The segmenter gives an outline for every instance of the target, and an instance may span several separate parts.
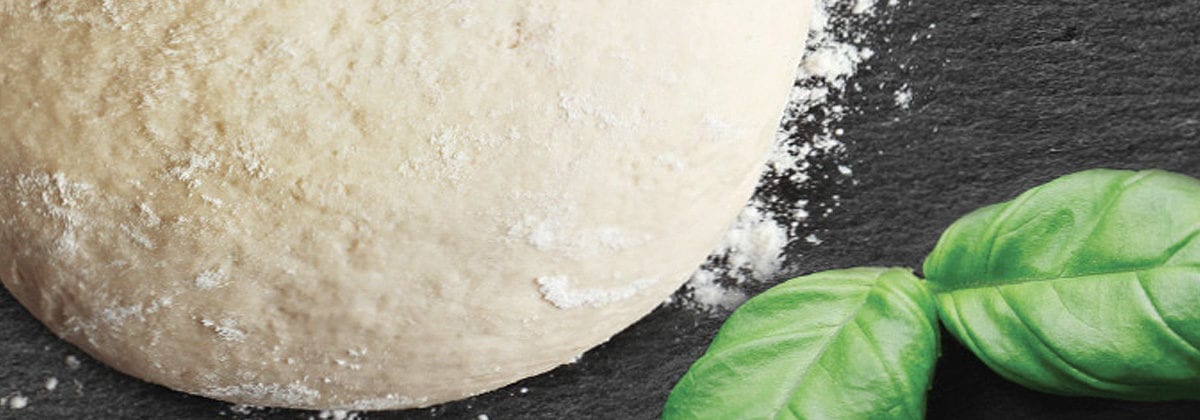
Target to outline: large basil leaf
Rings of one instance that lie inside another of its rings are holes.
[[[924,266],[946,327],[964,344],[999,374],[1033,389],[1059,394],[1143,400],[1200,399],[1200,250],[1200,181],[1164,171],[1093,170],[1064,177],[1025,193],[1011,202],[980,209],[957,222],[945,233]]]
[[[833,418],[922,418],[925,410],[925,397],[937,355],[939,331],[932,297],[923,283],[904,269],[862,268],[827,272],[790,280],[748,301],[727,320],[706,354],[693,365],[670,395],[663,416],[667,419]]]

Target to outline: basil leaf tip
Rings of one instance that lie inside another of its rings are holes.
[[[663,419],[842,418],[885,418],[918,419],[924,416],[926,394],[938,353],[939,335],[933,298],[924,283],[906,269],[859,268],[819,273],[790,280],[746,302],[725,323],[705,355],[696,362],[674,388],[664,410]]]

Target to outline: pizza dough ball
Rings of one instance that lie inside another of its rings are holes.
[[[98,1],[0,2],[0,277],[15,297],[54,332],[120,371],[178,390],[237,403],[305,408],[386,409],[426,406],[481,393],[567,363],[648,313],[680,286],[713,247],[752,191],[799,61],[810,5],[802,1],[383,1]]]

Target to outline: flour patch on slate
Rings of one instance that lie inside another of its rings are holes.
[[[817,0],[811,24],[807,50],[791,95],[790,103],[757,193],[703,267],[694,274],[682,291],[670,300],[702,312],[720,313],[733,310],[749,296],[749,285],[779,281],[797,256],[786,251],[793,244],[804,244],[810,247],[820,246],[821,241],[815,232],[809,231],[806,221],[830,215],[841,204],[838,195],[819,202],[795,199],[798,191],[812,190],[818,183],[852,181],[853,169],[845,155],[846,133],[839,125],[848,114],[861,111],[844,100],[849,90],[860,91],[862,87],[851,83],[851,78],[877,53],[865,45],[873,26],[892,21],[888,15],[898,4],[894,0],[886,3],[869,0]],[[897,106],[908,107],[912,93],[902,95],[897,93]]]

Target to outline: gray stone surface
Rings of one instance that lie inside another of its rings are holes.
[[[879,52],[855,78],[864,88],[844,100],[862,111],[843,121],[847,146],[843,154],[813,158],[817,168],[833,173],[841,161],[854,167],[853,183],[836,176],[804,186],[775,186],[786,195],[811,200],[812,211],[830,205],[835,194],[842,202],[830,216],[805,222],[824,240],[819,246],[801,242],[788,249],[796,262],[790,275],[858,265],[919,265],[944,228],[971,209],[1011,198],[1026,188],[1087,167],[1162,168],[1200,177],[1200,2],[1151,0],[1063,1],[1013,0],[913,0],[891,10],[891,23],[878,23],[867,43]],[[636,419],[656,417],[673,383],[704,350],[722,320],[678,308],[664,307],[574,364],[486,395],[430,409],[364,415],[369,419],[476,418],[591,418]],[[30,398],[30,407],[17,411],[0,408],[0,418],[212,418],[220,416],[271,419],[307,418],[318,414],[283,410],[251,410],[239,415],[226,404],[180,394],[121,375],[86,357],[45,330],[4,292],[0,292],[0,397],[19,393]],[[1200,403],[1135,403],[1049,396],[1024,389],[1000,379],[947,336],[929,402],[929,418],[1139,418],[1188,418],[1200,415]],[[893,90],[907,82],[916,96],[910,110],[900,110],[893,103]],[[43,388],[47,377],[58,377],[59,385],[53,393]],[[84,362],[72,370],[64,360],[72,354]]]

